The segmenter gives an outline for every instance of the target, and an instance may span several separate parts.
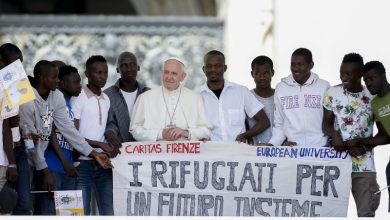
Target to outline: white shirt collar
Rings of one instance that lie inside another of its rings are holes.
[[[162,84],[162,89],[164,93],[170,96],[174,95],[178,95],[182,87],[181,83],[178,88],[175,90],[169,91],[171,90],[166,89]]]
[[[201,86],[199,90],[200,93],[205,92],[210,92],[212,93],[211,89],[207,86],[207,82]],[[224,82],[224,88],[222,89],[226,89],[235,85],[231,82],[225,79]]]

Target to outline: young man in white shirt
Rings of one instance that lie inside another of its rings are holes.
[[[232,141],[246,142],[250,141],[253,137],[262,132],[270,126],[270,123],[262,107],[264,107],[246,87],[236,84],[224,79],[224,74],[227,68],[225,61],[224,53],[214,50],[207,53],[204,58],[204,65],[202,69],[207,78],[207,83],[202,86],[199,91],[204,101],[207,115],[213,126],[210,141]],[[245,120],[246,116],[257,121],[253,127],[246,131],[245,124]]]

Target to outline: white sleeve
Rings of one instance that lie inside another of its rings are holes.
[[[197,106],[196,127],[194,128],[190,128],[188,129],[190,134],[190,140],[194,140],[209,139],[211,134],[212,125],[209,120],[206,113],[203,101],[203,99],[200,94],[196,94],[197,101],[196,99]]]
[[[144,126],[145,120],[147,116],[147,100],[145,100],[145,98],[144,94],[143,94],[138,97],[136,101],[132,112],[130,126],[129,130],[130,132],[133,136],[135,140],[140,141],[154,141],[161,140],[162,138],[162,129],[145,129]]]
[[[246,88],[245,87],[244,96],[244,109],[247,115],[251,118],[262,109],[264,108],[264,105]]]
[[[280,146],[286,138],[286,137],[283,130],[285,116],[283,111],[282,108],[279,97],[278,96],[278,86],[275,90],[274,99],[275,106],[274,115],[274,126],[272,130],[272,136],[268,143],[270,143],[275,146]]]
[[[74,118],[76,119],[80,119],[81,117],[82,110],[83,106],[83,103],[85,103],[83,92],[77,97],[73,97],[71,98],[71,102],[72,110],[74,114]]]

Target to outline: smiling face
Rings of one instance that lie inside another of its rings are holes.
[[[355,63],[342,63],[340,67],[340,78],[342,82],[342,84],[344,88],[345,89],[352,92],[354,91],[354,89],[362,87],[361,86],[361,82],[362,72],[360,67]]]
[[[212,83],[216,83],[220,82],[224,80],[223,76],[227,68],[223,56],[215,54],[209,54],[205,57],[204,62],[203,71],[205,74],[208,82]]]
[[[291,62],[290,69],[292,73],[293,77],[296,82],[300,84],[304,84],[310,76],[311,70],[313,68],[314,64],[313,62],[309,62],[305,57],[306,56],[298,55],[293,55],[291,58]]]
[[[177,89],[182,81],[183,81],[186,75],[184,71],[184,67],[182,63],[177,60],[172,59],[168,59],[170,60],[165,61],[163,68],[163,85],[167,90],[172,91]]]

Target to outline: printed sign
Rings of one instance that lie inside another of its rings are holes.
[[[255,147],[242,143],[210,142],[130,142],[122,144],[122,153],[112,160],[114,166],[113,173],[114,211],[115,215],[142,216],[267,216],[290,217],[347,217],[348,204],[351,182],[351,157],[345,153],[339,153],[328,147]]]
[[[0,96],[1,100],[1,118],[4,119],[18,114],[18,106],[33,100],[35,99],[35,95],[26,74],[24,69],[20,60],[19,59],[0,70],[0,86],[1,92]]]
[[[54,194],[56,211],[56,215],[59,216],[83,216],[84,214],[83,202],[82,195],[82,191],[80,190],[70,190],[66,191],[55,191]]]

